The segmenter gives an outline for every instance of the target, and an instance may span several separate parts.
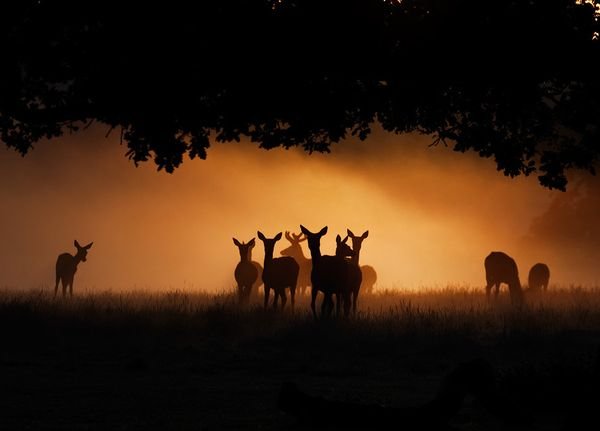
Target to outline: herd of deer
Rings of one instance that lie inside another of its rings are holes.
[[[247,302],[253,288],[258,287],[261,280],[264,285],[264,307],[268,308],[270,291],[274,292],[273,308],[277,309],[279,298],[283,309],[287,301],[286,288],[290,291],[292,309],[295,303],[295,293],[298,288],[302,294],[311,285],[311,309],[316,318],[316,299],[319,291],[325,295],[321,307],[321,316],[330,316],[334,307],[333,298],[335,294],[337,314],[343,306],[345,316],[351,311],[356,312],[358,296],[361,289],[371,293],[376,280],[376,271],[370,266],[359,266],[361,244],[368,236],[368,230],[360,236],[354,235],[348,228],[347,235],[343,240],[339,234],[336,239],[336,251],[334,256],[322,255],[320,249],[320,240],[327,232],[327,226],[317,233],[311,232],[301,225],[301,234],[286,232],[285,236],[291,245],[281,252],[281,257],[273,257],[275,244],[283,237],[281,231],[273,238],[267,238],[259,230],[257,234],[264,246],[264,267],[251,259],[252,249],[255,245],[255,238],[245,243],[233,238],[234,244],[239,248],[240,260],[235,269],[234,274],[238,287],[240,302]],[[310,259],[305,257],[300,243],[307,240],[311,255]],[[349,237],[352,241],[352,248],[347,243]]]
[[[486,274],[486,293],[489,298],[492,289],[495,285],[495,297],[498,296],[500,284],[504,283],[508,285],[510,297],[513,304],[519,305],[523,303],[523,291],[518,272],[518,268],[514,259],[502,252],[493,251],[485,259],[484,263]],[[547,289],[549,283],[550,273],[548,266],[543,263],[537,263],[529,270],[528,281],[528,290],[531,292],[536,292]]]
[[[311,310],[316,318],[316,299],[319,291],[325,295],[321,307],[321,316],[330,316],[334,307],[333,296],[336,296],[336,311],[339,316],[341,306],[346,316],[352,311],[356,312],[358,296],[360,292],[371,293],[377,278],[375,270],[369,265],[360,266],[359,262],[362,243],[368,236],[368,230],[358,236],[348,229],[344,240],[337,234],[336,241],[336,251],[334,256],[322,255],[320,249],[320,240],[327,232],[327,227],[322,228],[318,233],[313,233],[301,225],[301,234],[286,232],[285,236],[291,245],[281,251],[281,257],[274,258],[275,243],[283,237],[281,232],[271,239],[267,238],[259,230],[257,233],[264,246],[264,267],[252,260],[251,254],[255,244],[254,238],[244,244],[233,237],[233,242],[239,248],[240,260],[235,269],[234,274],[237,283],[240,302],[247,302],[253,289],[257,290],[260,285],[264,283],[264,308],[269,305],[270,290],[274,292],[273,306],[276,310],[280,299],[282,309],[287,302],[286,289],[290,290],[292,308],[295,303],[295,295],[297,288],[303,294],[310,285],[311,289]],[[484,262],[486,274],[486,293],[488,298],[494,286],[497,298],[501,282],[507,284],[512,302],[520,305],[523,301],[523,292],[515,260],[503,252],[490,252]],[[59,255],[56,264],[56,279],[54,293],[56,297],[61,281],[63,296],[68,292],[73,295],[73,283],[78,264],[86,261],[87,254],[93,243],[82,246],[75,240],[76,254],[63,253]],[[550,272],[547,264],[537,263],[530,269],[528,279],[529,291],[546,290],[549,284]],[[311,255],[311,259],[305,257],[300,243],[307,240]],[[347,243],[349,237],[352,241],[352,248]]]

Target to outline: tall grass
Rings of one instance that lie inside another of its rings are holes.
[[[359,314],[348,319],[332,319],[335,325],[373,330],[385,328],[398,332],[444,333],[457,332],[479,336],[504,334],[508,331],[548,334],[569,330],[600,330],[600,289],[571,286],[553,289],[547,292],[527,295],[525,307],[517,308],[511,306],[507,293],[502,293],[498,299],[488,300],[482,290],[465,286],[449,286],[444,288],[403,291],[384,290],[372,295],[359,297]],[[0,294],[0,319],[30,317],[56,319],[73,319],[100,324],[135,322],[142,324],[191,326],[210,323],[233,330],[235,326],[258,329],[313,324],[308,296],[298,297],[295,310],[291,311],[289,299],[285,311],[262,310],[262,297],[256,295],[248,306],[239,306],[236,297],[230,293],[211,294],[199,292],[172,291],[161,293],[149,293],[141,291],[88,293],[70,298],[56,297],[44,291],[17,292],[4,290]]]

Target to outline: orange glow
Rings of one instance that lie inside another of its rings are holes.
[[[157,172],[151,163],[135,169],[123,155],[125,151],[113,138],[104,139],[104,130],[96,129],[40,145],[24,159],[9,151],[0,151],[0,168],[3,236],[0,242],[0,286],[23,288],[49,286],[53,283],[53,267],[57,254],[72,250],[72,241],[95,242],[86,262],[80,265],[74,288],[98,291],[109,289],[202,289],[218,292],[233,287],[233,271],[239,255],[231,240],[232,236],[247,242],[260,228],[268,237],[285,230],[298,232],[300,223],[316,231],[327,224],[329,232],[321,244],[324,254],[333,254],[336,233],[371,231],[363,246],[360,263],[373,265],[379,273],[379,287],[444,286],[449,283],[484,285],[483,258],[492,250],[503,250],[517,259],[523,283],[530,265],[545,260],[553,270],[551,282],[574,283],[595,283],[597,274],[578,271],[576,279],[561,268],[562,256],[554,250],[530,248],[524,240],[532,220],[543,213],[557,193],[542,189],[534,178],[509,179],[496,172],[491,161],[441,148],[428,148],[429,138],[376,134],[366,142],[349,142],[333,147],[333,154],[305,154],[299,150],[261,150],[248,143],[213,144],[206,161],[187,161],[173,175]],[[262,243],[258,243],[252,258],[262,262]],[[284,238],[276,249],[276,254],[288,244]]]

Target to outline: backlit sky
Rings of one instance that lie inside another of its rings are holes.
[[[28,289],[53,286],[53,267],[58,253],[74,252],[73,241],[94,242],[86,263],[80,264],[74,289],[93,291],[132,289],[204,289],[217,292],[233,287],[233,270],[239,257],[231,238],[248,241],[259,229],[269,237],[286,230],[298,232],[300,222],[315,232],[327,224],[329,232],[322,240],[322,252],[333,254],[336,234],[350,229],[359,234],[368,229],[371,233],[363,245],[361,263],[375,266],[381,287],[407,288],[463,284],[484,285],[483,260],[491,250],[502,250],[516,258],[523,284],[530,266],[539,261],[549,263],[553,282],[564,284],[596,284],[600,278],[597,217],[599,181],[587,179],[567,193],[543,190],[534,177],[510,179],[497,172],[492,161],[470,154],[457,154],[444,147],[428,148],[429,138],[409,135],[396,136],[378,132],[365,142],[350,141],[334,146],[332,154],[306,154],[299,150],[262,150],[249,143],[213,144],[205,161],[186,161],[173,175],[157,171],[151,162],[136,168],[124,156],[126,148],[119,145],[117,133],[105,139],[106,129],[99,127],[38,145],[26,158],[0,147],[0,287]],[[263,261],[262,243],[258,239],[253,258]],[[288,245],[284,238],[276,248],[276,253]]]

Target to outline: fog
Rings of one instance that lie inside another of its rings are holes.
[[[74,253],[73,239],[83,244],[94,241],[86,262],[79,264],[74,291],[93,291],[138,289],[169,290],[180,289],[218,291],[233,289],[233,270],[239,257],[231,237],[246,241],[256,236],[257,229],[270,237],[281,231],[299,231],[299,223],[314,231],[328,225],[329,231],[322,241],[323,254],[334,254],[335,235],[349,228],[357,235],[368,229],[371,234],[363,244],[361,263],[374,265],[379,275],[378,287],[390,288],[442,287],[451,284],[484,285],[483,259],[491,250],[502,250],[516,258],[524,284],[530,265],[545,261],[552,270],[551,284],[598,284],[599,235],[597,224],[599,186],[595,178],[577,177],[568,193],[544,190],[534,177],[510,179],[497,172],[494,163],[472,154],[458,154],[443,146],[429,148],[430,138],[410,135],[397,136],[378,132],[366,142],[350,141],[334,146],[331,154],[306,154],[299,150],[263,150],[249,143],[212,144],[206,160],[187,160],[173,175],[157,171],[151,162],[136,168],[124,155],[127,149],[119,144],[117,133],[105,138],[106,128],[93,127],[84,132],[37,145],[24,159],[10,150],[0,148],[0,227],[0,286],[12,289],[52,288],[56,256],[64,251]],[[258,239],[252,258],[263,261],[263,245]],[[276,248],[276,254],[288,244],[284,238]]]

